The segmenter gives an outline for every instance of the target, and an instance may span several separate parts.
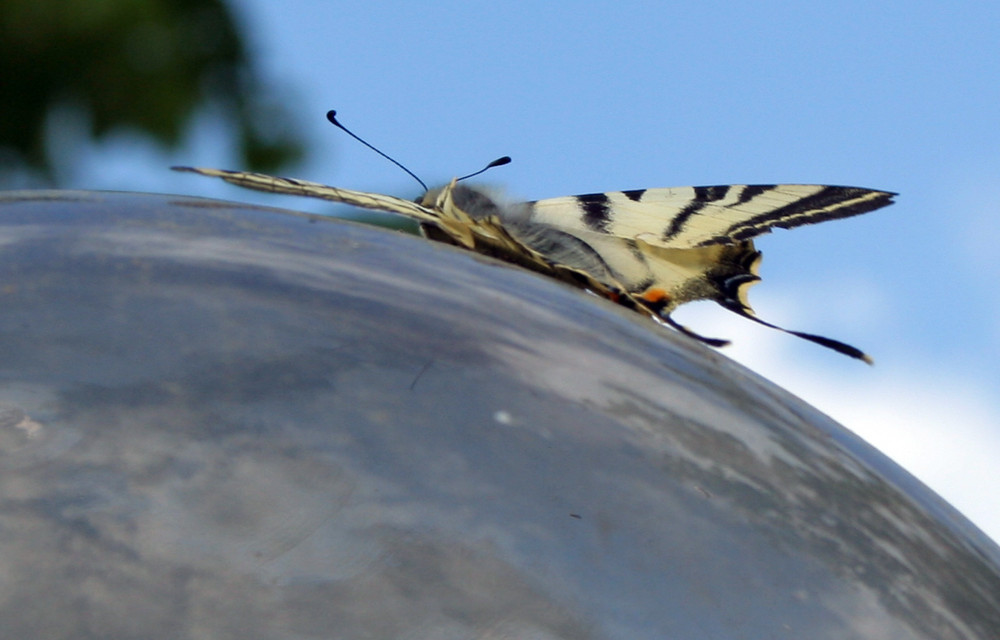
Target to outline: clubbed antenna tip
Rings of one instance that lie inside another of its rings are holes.
[[[504,156],[493,161],[481,169],[477,171],[457,179],[460,181],[473,177],[482,173],[493,167],[502,166],[510,163],[512,159],[508,156]]]

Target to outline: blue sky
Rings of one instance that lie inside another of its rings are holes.
[[[1000,539],[1000,324],[998,200],[1000,177],[1000,4],[987,2],[632,2],[512,2],[444,1],[435,3],[242,0],[233,4],[264,71],[314,145],[308,160],[287,174],[340,186],[413,197],[420,189],[409,177],[330,126],[323,114],[335,107],[344,122],[433,184],[476,169],[499,155],[511,155],[515,162],[484,177],[513,197],[531,199],[616,189],[713,184],[795,182],[855,185],[901,192],[895,206],[859,218],[773,234],[760,240],[764,280],[750,295],[762,319],[856,344],[876,357],[872,368],[701,304],[681,310],[676,317],[703,333],[735,340],[724,352],[820,408],[888,454],[955,505],[995,539]],[[170,163],[238,168],[219,133],[227,127],[224,113],[202,117],[183,150],[169,154],[126,134],[94,150],[75,186],[196,194],[328,213],[323,203],[260,195],[166,171]]]

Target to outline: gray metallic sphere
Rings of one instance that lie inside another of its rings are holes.
[[[411,236],[275,210],[186,197],[80,192],[0,193],[0,637],[62,639],[533,639],[995,639],[1000,636],[1000,549],[912,477],[819,412],[707,348],[580,291],[500,263]]]

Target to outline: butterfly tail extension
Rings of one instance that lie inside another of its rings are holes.
[[[260,173],[177,166],[173,170],[194,173],[200,175],[219,178],[237,186],[263,192],[308,197],[341,203],[367,209],[375,210],[407,216],[421,222],[437,223],[439,216],[435,211],[408,200],[385,195],[348,190],[299,179],[276,177]]]
[[[734,304],[723,304],[727,309],[743,317],[768,327],[802,338],[853,358],[861,360],[870,365],[874,364],[873,359],[867,354],[855,347],[839,341],[821,336],[787,329],[763,320],[756,316],[753,311]]]

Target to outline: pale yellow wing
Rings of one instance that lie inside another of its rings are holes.
[[[351,205],[363,208],[399,214],[421,221],[432,222],[438,220],[439,216],[435,211],[411,201],[387,195],[349,190],[298,179],[277,177],[260,173],[203,168],[183,167],[178,166],[171,169],[178,171],[189,172],[211,177],[216,177],[238,186],[264,192],[310,197]]]
[[[894,193],[861,188],[815,185],[729,185],[723,186],[662,188],[580,195],[542,200],[532,203],[531,220],[570,232],[588,231],[644,241],[649,244],[666,248],[687,249],[747,240],[776,228],[789,228],[857,215],[891,204]]]

